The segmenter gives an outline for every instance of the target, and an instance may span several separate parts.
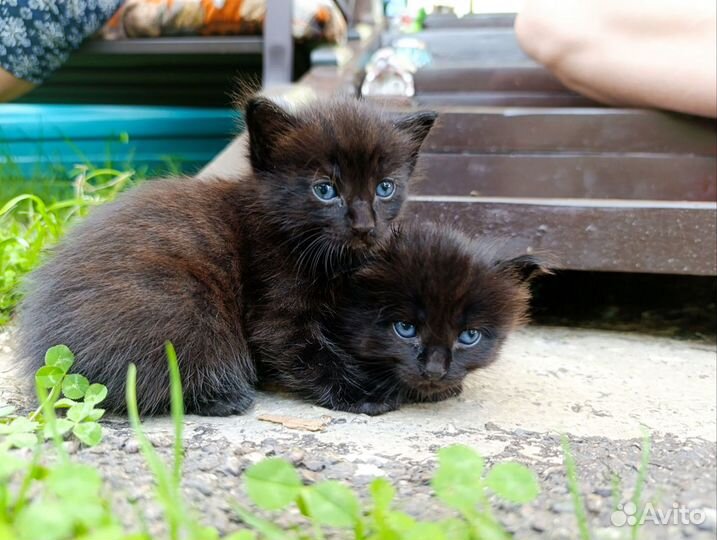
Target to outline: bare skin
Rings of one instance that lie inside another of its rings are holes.
[[[709,117],[717,117],[717,6],[713,0],[639,0],[624,2],[617,0],[526,0],[516,20],[515,28],[519,42],[527,54],[546,66],[568,87],[601,102],[613,105],[660,108]]]
[[[0,102],[4,102],[11,101],[17,98],[35,88],[35,85],[21,79],[15,77],[4,69],[0,68]]]

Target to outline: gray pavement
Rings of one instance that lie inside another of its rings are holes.
[[[527,464],[538,474],[543,492],[533,504],[522,507],[500,506],[497,515],[518,538],[578,538],[578,534],[563,467],[560,433],[570,436],[591,521],[598,538],[622,538],[627,529],[611,526],[614,505],[629,500],[639,467],[643,428],[651,432],[652,448],[645,498],[658,511],[691,509],[694,523],[646,524],[640,538],[715,538],[717,406],[717,352],[713,344],[618,332],[532,326],[512,335],[498,363],[469,377],[463,396],[437,404],[415,405],[375,418],[331,411],[303,403],[290,396],[261,394],[254,408],[244,416],[225,418],[187,417],[185,492],[200,515],[226,532],[236,526],[228,501],[245,498],[239,475],[246,466],[266,456],[281,455],[295,462],[308,482],[326,478],[347,480],[364,492],[372,477],[385,475],[398,486],[400,506],[418,517],[440,516],[448,513],[430,496],[429,481],[437,448],[455,443],[471,445],[491,462],[509,459]],[[161,532],[158,508],[150,501],[151,480],[123,418],[108,418],[105,441],[98,448],[86,449],[68,445],[78,458],[99,465],[113,487],[112,495],[118,507],[127,507],[127,499],[142,502],[152,527]],[[28,406],[27,392],[14,374],[11,333],[0,333],[0,400]],[[163,452],[169,452],[171,427],[166,417],[146,421],[154,443]],[[612,477],[620,478],[618,492],[614,493]]]

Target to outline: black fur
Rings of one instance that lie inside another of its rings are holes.
[[[427,112],[394,121],[356,99],[323,102],[290,113],[264,98],[250,100],[246,111],[252,172],[239,181],[178,179],[148,182],[95,211],[63,240],[47,263],[31,275],[19,316],[21,354],[29,374],[42,364],[45,349],[62,342],[76,353],[74,370],[108,386],[107,408],[123,411],[126,370],[131,361],[138,365],[138,403],[143,414],[164,413],[169,407],[168,378],[163,343],[170,339],[177,349],[188,413],[225,415],[243,412],[252,403],[258,363],[283,365],[304,351],[306,343],[323,343],[317,320],[331,313],[348,271],[371,254],[380,240],[390,235],[390,224],[399,217],[419,148],[437,115]],[[316,198],[312,186],[322,180],[334,184],[340,196],[329,204]],[[376,185],[389,176],[397,188],[390,200],[379,200],[375,195]]]
[[[319,404],[334,409],[370,414],[379,414],[398,408],[402,403],[414,401],[436,401],[460,394],[464,377],[472,371],[494,361],[509,331],[526,320],[530,294],[528,280],[548,270],[534,257],[523,256],[507,260],[496,257],[486,245],[468,238],[454,230],[426,224],[410,226],[396,232],[378,252],[355,275],[334,315],[324,318],[319,340],[308,346],[301,357],[273,365],[273,377]],[[401,339],[392,328],[396,321],[410,322],[417,327],[416,339]],[[483,335],[473,347],[462,346],[457,342],[458,334],[467,329],[478,329]],[[428,363],[442,374],[439,378],[428,378]]]

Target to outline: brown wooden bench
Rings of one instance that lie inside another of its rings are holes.
[[[604,108],[570,91],[542,67],[522,55],[503,16],[494,26],[476,17],[473,26],[429,29],[415,36],[424,39],[437,60],[416,74],[416,95],[411,99],[398,99],[387,102],[397,112],[432,106],[442,112],[439,123],[424,145],[420,160],[427,179],[417,188],[408,209],[418,218],[454,224],[474,235],[507,237],[518,252],[548,251],[554,254],[566,269],[704,275],[717,275],[716,224],[717,206],[717,132],[714,121],[657,111]],[[299,82],[319,94],[339,92],[358,92],[364,63],[378,42],[366,41],[343,65],[314,67]]]

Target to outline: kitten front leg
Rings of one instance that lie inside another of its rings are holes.
[[[411,393],[408,401],[415,403],[432,403],[442,401],[460,395],[463,389],[461,383],[456,386],[432,393]]]
[[[318,405],[334,410],[374,416],[398,409],[401,403],[399,392],[395,389],[387,391],[376,391],[377,381],[371,379],[371,374],[363,371],[349,355],[337,353],[335,348],[314,346],[310,354],[305,355],[308,360],[294,364],[293,374],[296,381],[301,381],[303,394]]]
[[[187,413],[203,416],[213,416],[222,417],[242,414],[253,405],[255,394],[254,389],[247,384],[237,384],[232,388],[222,388],[206,389],[194,400],[190,394],[186,398],[186,407]]]
[[[359,414],[365,414],[371,416],[377,416],[392,411],[397,410],[400,406],[400,402],[397,400],[393,400],[389,401],[368,401],[346,402],[340,402],[325,406],[334,410],[354,413]]]
[[[212,400],[203,401],[188,409],[187,412],[191,414],[196,414],[200,416],[211,416],[222,417],[243,414],[253,403],[253,399],[248,396],[239,396],[229,397]]]

